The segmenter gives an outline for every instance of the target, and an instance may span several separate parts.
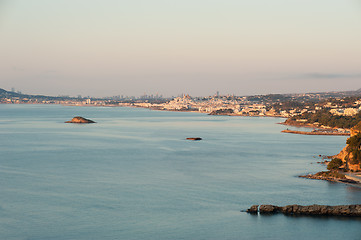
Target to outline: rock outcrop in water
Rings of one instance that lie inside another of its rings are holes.
[[[361,205],[340,205],[336,206],[320,205],[313,205],[304,206],[300,205],[289,205],[281,207],[273,205],[254,205],[245,212],[255,214],[259,213],[262,214],[271,214],[282,213],[286,215],[299,215],[322,216],[344,216],[357,217],[361,217]]]
[[[64,123],[81,123],[79,124],[88,123],[95,123],[95,122],[89,119],[84,118],[79,116],[74,117],[71,121],[67,121]]]
[[[189,137],[191,138],[186,138],[187,140],[198,141],[202,140],[202,138],[198,137]]]

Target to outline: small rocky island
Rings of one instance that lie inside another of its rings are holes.
[[[72,120],[64,122],[67,123],[76,123],[80,124],[89,123],[95,123],[95,122],[89,119],[84,118],[79,116],[74,117]]]
[[[186,140],[199,141],[203,139],[199,137],[189,137],[191,138],[186,138]]]
[[[361,205],[340,205],[336,206],[318,205],[317,204],[305,206],[299,205],[289,205],[281,207],[273,205],[254,205],[245,212],[255,214],[261,213],[259,214],[274,214],[281,213],[287,215],[298,215],[321,216],[338,216],[357,217],[361,217]]]

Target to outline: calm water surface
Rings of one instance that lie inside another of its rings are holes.
[[[316,164],[318,154],[332,155],[338,153],[345,144],[346,136],[306,136],[279,133],[286,127],[276,123],[284,120],[275,118],[266,118],[211,116],[195,113],[150,111],[145,109],[119,108],[75,107],[52,105],[0,105],[0,239],[54,240],[87,239],[293,239],[361,239],[361,220],[349,218],[287,217],[282,215],[268,216],[254,216],[241,212],[254,204],[273,204],[277,205],[298,204],[361,204],[361,189],[342,184],[297,178],[301,174],[324,170],[324,166]],[[98,123],[87,125],[65,124],[64,122],[78,115],[92,119]],[[186,141],[185,137],[203,137],[203,141]]]

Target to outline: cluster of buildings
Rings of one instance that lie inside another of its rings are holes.
[[[150,108],[154,109],[170,111],[189,111],[205,113],[211,114],[213,113],[217,113],[217,115],[228,115],[251,116],[271,116],[288,117],[293,115],[287,111],[278,111],[271,107],[271,103],[266,103],[251,101],[247,100],[247,97],[240,97],[226,96],[220,97],[216,96],[204,98],[193,98],[188,95],[184,95],[181,97],[177,97],[172,100],[165,103],[156,104],[146,103],[134,103],[130,106],[137,107]],[[292,113],[298,114],[304,111],[294,110]]]
[[[344,107],[328,102],[324,104],[320,104],[306,103],[300,106],[292,107],[283,106],[282,102],[266,101],[267,100],[259,101],[251,101],[246,97],[223,96],[223,97],[216,96],[204,98],[193,98],[188,95],[184,95],[181,97],[177,97],[164,103],[159,103],[157,104],[145,102],[141,103],[133,103],[129,106],[148,108],[171,111],[189,111],[206,113],[210,114],[215,113],[218,115],[229,115],[252,116],[270,116],[285,117],[287,118],[305,113],[314,113],[317,111],[324,109],[329,109],[330,112],[335,115],[354,116],[361,111],[361,99],[354,102],[352,107]]]
[[[330,111],[333,115],[350,116],[354,116],[360,112],[361,111],[361,107],[357,108],[345,108],[331,109]]]
[[[82,106],[122,106],[146,108],[169,111],[190,111],[218,115],[262,116],[273,116],[289,118],[290,117],[300,115],[307,112],[314,113],[319,110],[328,109],[334,115],[353,116],[361,111],[361,98],[350,104],[339,104],[329,101],[323,101],[323,103],[311,103],[310,99],[322,99],[322,94],[267,95],[262,95],[243,97],[230,95],[224,96],[220,96],[218,92],[215,96],[203,97],[197,97],[193,98],[188,95],[184,95],[170,99],[164,99],[161,95],[149,96],[145,95],[140,98],[132,99],[125,99],[119,96],[117,98],[101,99],[88,98],[53,97],[24,95],[3,91],[2,96],[0,99],[0,103],[31,104],[56,104]],[[296,102],[299,104],[293,105],[287,105],[286,102],[292,103]],[[342,103],[343,97],[337,100]],[[329,95],[325,95],[323,100]]]

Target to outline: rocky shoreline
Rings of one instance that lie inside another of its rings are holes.
[[[331,135],[346,136],[350,136],[350,133],[337,132],[333,131],[322,131],[318,130],[309,132],[305,131],[300,131],[290,130],[286,129],[288,130],[284,130],[280,132],[285,133],[297,134],[308,135]]]
[[[338,216],[357,217],[361,217],[361,205],[340,205],[336,206],[320,205],[315,204],[306,206],[298,205],[277,206],[273,205],[254,205],[247,209],[246,213],[256,214],[260,213],[261,214],[274,214],[281,213],[287,215],[297,215],[320,216]]]
[[[288,126],[299,127],[311,128],[318,129],[325,129],[317,125],[308,123],[298,122],[287,122],[287,119],[285,122],[281,122],[277,124]]]
[[[345,136],[349,136],[351,135],[350,131],[352,130],[348,129],[332,128],[325,126],[321,126],[309,123],[297,122],[293,121],[291,122],[287,122],[287,120],[284,122],[278,123],[278,124],[300,128],[311,128],[314,130],[312,131],[305,131],[291,130],[287,129],[282,131],[284,133],[300,134],[305,135],[328,135]]]
[[[361,179],[360,174],[356,174],[361,172],[360,155],[361,151],[360,147],[361,141],[361,121],[356,125],[350,129],[350,138],[348,138],[346,142],[346,146],[342,149],[340,153],[336,155],[328,157],[327,158],[333,160],[325,162],[329,171],[324,171],[313,174],[310,174],[299,176],[304,178],[321,180],[325,180],[333,182],[339,182],[344,183],[351,184],[355,186],[361,186]]]
[[[327,171],[324,171],[313,174],[310,174],[298,176],[302,178],[321,180],[325,180],[331,182],[335,182],[353,184],[357,184],[361,186],[360,182],[356,181],[352,179],[347,178],[345,174],[339,172]]]

